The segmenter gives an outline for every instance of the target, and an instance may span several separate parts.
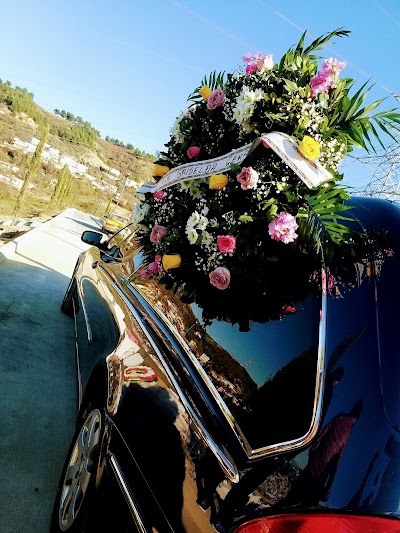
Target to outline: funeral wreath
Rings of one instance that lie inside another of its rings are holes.
[[[370,89],[366,84],[355,90],[355,80],[344,76],[345,63],[332,58],[323,59],[318,53],[336,37],[345,37],[350,32],[339,29],[321,36],[305,47],[305,35],[276,64],[271,54],[248,53],[243,57],[244,65],[234,73],[211,73],[188,98],[188,107],[177,119],[171,130],[171,136],[153,169],[156,183],[140,188],[141,199],[135,206],[133,215],[147,262],[139,275],[145,278],[155,278],[180,294],[182,300],[195,303],[202,309],[204,320],[221,319],[248,328],[249,322],[274,320],[294,311],[313,285],[336,296],[342,294],[339,264],[354,264],[367,273],[372,262],[381,264],[391,253],[390,245],[378,230],[372,235],[352,233],[348,211],[352,206],[347,192],[341,184],[340,161],[357,146],[369,151],[382,144],[381,131],[393,138],[399,129],[400,115],[395,109],[375,112],[382,100],[363,105]],[[374,258],[362,250],[373,241]]]

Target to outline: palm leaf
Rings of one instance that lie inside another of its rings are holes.
[[[199,90],[205,85],[209,87],[213,91],[218,87],[223,87],[224,83],[225,83],[224,79],[225,71],[218,73],[214,71],[209,74],[208,78],[206,75],[201,81],[201,85],[195,89],[193,93],[188,96],[187,101],[192,101],[197,102],[203,99],[199,94]]]
[[[343,30],[342,27],[331,32],[325,34],[319,37],[315,40],[303,51],[303,55],[307,55],[312,52],[322,49],[329,45],[333,37],[337,36],[338,37],[347,37],[351,32],[347,30]]]
[[[351,230],[345,225],[337,221],[349,221],[353,219],[340,214],[353,208],[343,203],[344,199],[349,199],[347,194],[342,188],[332,188],[322,193],[318,192],[313,195],[306,197],[307,205],[306,204],[307,217],[300,220],[301,231],[314,242],[318,252],[321,252],[323,242],[328,242],[340,245]]]

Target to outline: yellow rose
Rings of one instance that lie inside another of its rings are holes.
[[[220,190],[224,188],[227,184],[229,180],[227,176],[222,174],[218,175],[214,174],[211,174],[209,181],[209,188],[212,189]]]
[[[205,101],[207,101],[209,97],[213,92],[207,85],[205,85],[199,90],[199,94],[203,97]]]
[[[311,160],[315,160],[320,154],[320,147],[318,142],[309,136],[305,135],[299,146],[299,149],[301,153],[309,159]]]
[[[180,267],[181,261],[181,256],[177,254],[173,254],[175,255],[164,255],[162,258],[162,263],[164,270],[167,270]]]
[[[161,177],[163,176],[170,170],[169,167],[162,165],[156,164],[154,165],[153,176],[157,177]]]

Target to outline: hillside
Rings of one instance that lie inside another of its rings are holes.
[[[0,81],[0,219],[11,216],[35,147],[31,142],[33,138],[40,139],[45,124],[49,123],[50,131],[47,141],[47,159],[42,155],[41,166],[36,176],[31,181],[21,209],[21,216],[47,218],[67,207],[74,207],[101,217],[107,212],[123,211],[125,215],[129,215],[137,198],[134,191],[144,182],[152,181],[153,157],[146,153],[144,158],[139,158],[134,155],[141,150],[116,145],[101,139],[91,125],[82,121],[83,126],[42,109],[33,100],[33,96],[24,89],[14,88]],[[50,207],[50,200],[54,192],[60,171],[66,161],[73,161],[86,171],[75,172],[71,166],[72,178],[71,189],[62,204]],[[90,135],[85,137],[87,130]]]

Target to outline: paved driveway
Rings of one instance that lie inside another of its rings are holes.
[[[60,312],[60,304],[78,255],[87,246],[79,240],[83,229],[95,229],[99,227],[99,220],[70,208],[56,218],[12,243],[0,247],[0,450],[0,533],[47,533],[57,483],[73,430],[77,404],[74,350],[74,322]]]

